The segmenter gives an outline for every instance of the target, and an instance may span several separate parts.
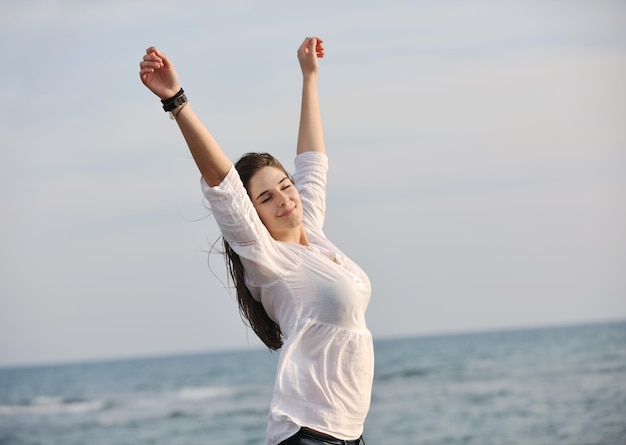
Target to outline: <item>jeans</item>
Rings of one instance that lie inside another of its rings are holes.
[[[300,429],[295,435],[280,443],[280,445],[366,445],[362,437],[354,440],[343,440],[329,437],[304,429]]]

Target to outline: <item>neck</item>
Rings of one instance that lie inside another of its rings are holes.
[[[308,239],[306,235],[306,230],[305,232],[304,227],[302,227],[299,243],[300,244],[304,246],[308,246],[309,244]]]
[[[283,242],[289,242],[302,245],[307,247],[309,244],[308,240],[304,226],[301,225],[297,230],[293,230],[287,233],[283,234],[272,234],[272,236],[275,240]]]

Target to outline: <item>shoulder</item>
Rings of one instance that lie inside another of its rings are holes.
[[[328,168],[328,158],[326,154],[321,152],[313,151],[309,151],[298,154],[296,157],[294,162],[297,172],[301,169],[314,166],[319,167]]]

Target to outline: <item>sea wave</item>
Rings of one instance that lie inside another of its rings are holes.
[[[183,387],[178,391],[177,396],[181,399],[189,401],[197,401],[229,396],[233,395],[235,391],[233,388],[210,386],[202,386],[198,387]]]
[[[53,415],[76,414],[83,414],[91,412],[101,411],[111,406],[111,402],[103,399],[88,400],[66,399],[61,397],[41,396],[37,396],[30,401],[24,404],[10,405],[0,405],[0,415],[10,416],[13,415]]]
[[[400,369],[390,370],[386,372],[380,372],[375,376],[376,380],[381,382],[390,381],[398,379],[407,379],[423,377],[429,375],[435,371],[432,369],[417,367],[414,368]]]

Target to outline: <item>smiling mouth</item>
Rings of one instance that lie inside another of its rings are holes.
[[[282,217],[290,215],[294,211],[296,207],[295,206],[291,208],[286,210],[279,215],[279,217]]]

